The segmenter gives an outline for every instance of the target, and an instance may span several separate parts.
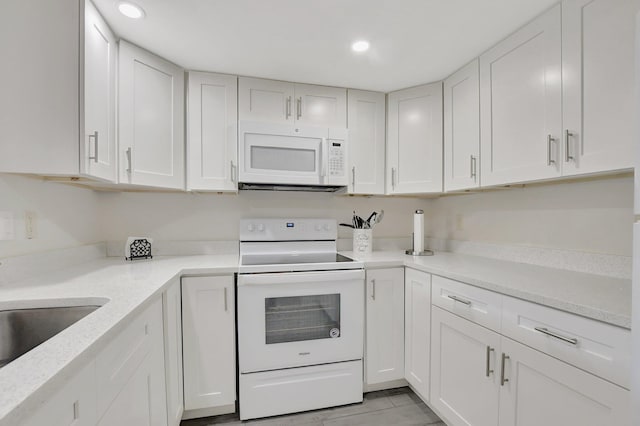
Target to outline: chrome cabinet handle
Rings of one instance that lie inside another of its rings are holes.
[[[494,370],[490,368],[490,356],[494,349],[489,346],[487,346],[486,349],[486,377],[488,377],[491,375],[490,374],[494,373]]]
[[[464,299],[457,297],[459,296],[451,295],[446,296],[456,302],[459,302],[468,306],[469,306],[473,303],[471,301]]]
[[[393,168],[391,170],[391,177],[392,183],[391,181],[392,187],[393,188],[395,188],[396,184],[396,170],[397,169]]]
[[[94,143],[94,156],[89,156],[89,160],[94,160],[95,163],[98,163],[98,151],[99,135],[98,131],[94,131],[93,135],[89,135],[89,140],[90,142],[93,137]]]
[[[228,292],[227,287],[224,287],[224,304],[225,312],[228,311],[228,298],[227,296]]]
[[[477,160],[475,156],[471,154],[470,159],[470,178],[476,180],[477,176]]]
[[[352,168],[352,184],[353,190],[355,190],[356,174],[356,169],[354,165]]]
[[[291,96],[289,96],[286,101],[286,119],[290,119],[288,118],[291,117],[291,106],[292,100]]]
[[[236,179],[236,169],[233,160],[231,160],[230,163],[230,178],[231,182],[235,183]]]
[[[510,359],[510,357],[504,353],[502,353],[501,364],[501,386],[504,386],[505,383],[509,382],[509,379],[505,377],[505,366],[506,360]]]
[[[576,135],[574,133],[567,129],[565,131],[565,162],[569,162],[570,160],[574,160],[574,158],[570,153],[570,138]]]
[[[302,97],[296,99],[296,119],[300,119],[302,115]]]
[[[374,278],[372,281],[372,300],[375,300],[376,286],[376,281]]]
[[[131,174],[132,172],[132,149],[130,146],[128,149],[127,147],[126,154],[128,163],[128,167],[126,170],[127,173]]]
[[[555,139],[550,133],[547,137],[547,164],[548,166],[555,165],[556,163],[555,159],[552,159],[552,145],[555,141]]]
[[[551,331],[546,328],[542,327],[534,327],[534,330],[544,334],[548,336],[552,337],[573,345],[577,345],[579,340],[575,338],[571,338],[563,336]]]

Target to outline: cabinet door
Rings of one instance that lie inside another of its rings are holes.
[[[120,182],[138,185],[179,189],[184,189],[184,71],[175,65],[146,51],[124,41],[120,41],[119,56],[119,122]]]
[[[117,47],[116,40],[114,35],[91,1],[85,0],[84,41],[84,132],[81,144],[81,172],[87,175],[113,182],[117,180],[115,112],[116,114],[116,63]]]
[[[163,295],[164,337],[165,365],[167,407],[168,421],[169,426],[178,426],[181,422],[184,405],[183,398],[182,327],[181,296],[181,290],[180,281],[176,279],[168,288]]]
[[[442,83],[435,83],[388,94],[388,116],[387,177],[387,192],[393,194],[442,192],[442,151],[443,147],[442,132]]]
[[[561,104],[561,22],[560,5],[557,5],[491,49],[480,57],[481,141],[481,165],[483,186],[547,179],[561,176]]]
[[[563,109],[564,131],[563,138],[564,150],[563,163],[564,176],[621,169],[633,167],[634,126],[636,120],[634,113],[634,61],[635,19],[639,4],[633,0],[567,0],[562,3],[563,77]]]
[[[140,425],[167,426],[166,397],[164,383],[164,359],[162,355],[162,342],[160,346],[149,353],[132,375],[98,423],[99,426],[130,425]]]
[[[366,310],[366,381],[368,385],[402,379],[404,375],[404,275],[403,268],[392,268],[394,269],[372,270],[367,271]]]
[[[240,77],[238,82],[239,88],[238,93],[239,119],[245,121],[256,121],[285,124],[287,123],[291,124],[295,121],[294,114],[294,87],[293,83],[271,80]]]
[[[348,94],[348,128],[349,134],[348,143],[348,166],[347,171],[351,173],[348,191],[352,194],[372,194],[379,195],[384,194],[385,188],[384,180],[385,172],[385,93],[380,93],[355,90],[349,89]]]
[[[431,275],[423,272],[407,268],[405,272],[405,378],[422,398],[429,401],[430,363],[431,304]]]
[[[198,72],[190,72],[188,76],[188,86],[187,161],[188,176],[187,189],[192,190],[215,191],[237,191],[237,77],[233,76]]]
[[[45,425],[66,426],[94,426],[97,420],[95,374],[95,364],[92,360],[88,365],[82,368],[65,384],[38,409],[27,417],[20,425],[25,426],[41,426]]]
[[[295,111],[296,123],[300,125],[304,125],[337,128],[346,128],[347,124],[347,99],[346,89],[313,85],[295,84]]]
[[[223,406],[235,403],[236,397],[235,312],[233,276],[220,276],[218,277],[187,277],[182,280],[183,349],[184,363],[184,389],[185,409],[190,410]]]
[[[444,185],[445,191],[451,191],[476,188],[480,185],[479,167],[480,133],[479,63],[477,58],[444,81]]]
[[[498,424],[499,405],[499,369],[497,365],[500,352],[500,335],[474,323],[459,317],[433,305],[432,312],[431,390],[431,403],[444,417],[451,426],[494,426]]]
[[[630,425],[629,416],[629,391],[601,379],[586,372],[507,338],[502,338],[502,351],[507,358],[504,363],[505,367],[503,373],[505,382],[500,391],[500,425],[527,426],[542,425],[551,426],[579,425],[583,426]]]

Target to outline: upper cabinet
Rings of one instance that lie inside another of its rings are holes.
[[[117,43],[114,35],[91,1],[85,1],[84,61],[84,126],[83,139],[80,146],[81,158],[80,165],[82,173],[108,181],[115,182],[117,178],[116,145],[116,71]]]
[[[284,82],[280,81],[240,77],[239,82],[238,96],[239,110],[239,119],[245,121],[255,121],[284,124],[292,124],[339,128],[346,128],[346,89]]]
[[[560,142],[562,130],[561,37],[561,5],[557,5],[485,53],[480,58],[481,140],[481,166],[483,186],[530,181],[558,177],[561,173]]]
[[[237,191],[237,76],[195,72],[188,73],[187,131],[187,189],[198,191]]]
[[[442,191],[442,156],[443,150],[442,127],[442,83],[434,83],[391,93],[388,95],[387,160],[387,173],[386,192],[390,194],[437,193]]]
[[[120,165],[120,182],[146,186],[180,189],[184,189],[184,71],[179,67],[125,41],[121,41],[119,52],[119,139]]]
[[[476,59],[445,80],[444,86],[444,191],[452,191],[478,188],[480,184],[479,162],[480,146],[480,114],[479,81],[479,61]]]
[[[347,172],[350,173],[348,192],[352,194],[371,194],[380,195],[385,193],[385,185],[384,181],[385,173],[385,93],[370,92],[348,89],[348,128],[349,132],[348,155],[348,163]]]
[[[6,64],[15,64],[3,68],[0,103],[0,172],[66,176],[87,176],[109,181],[116,181],[115,140],[115,94],[117,45],[113,34],[90,0],[63,0],[55,2],[40,2],[36,5],[18,0],[3,1],[0,25],[9,37],[0,37],[0,50]]]
[[[564,176],[629,168],[633,167],[634,126],[636,121],[634,114],[634,57],[635,19],[639,4],[633,0],[565,0],[562,4],[563,106],[564,131],[562,135],[564,154],[562,159]]]

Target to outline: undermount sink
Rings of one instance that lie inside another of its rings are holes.
[[[100,307],[100,305],[84,305],[82,306],[50,307],[27,308],[0,310],[0,368],[24,354],[54,336]]]

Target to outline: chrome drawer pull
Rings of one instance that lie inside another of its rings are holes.
[[[494,373],[494,370],[490,368],[490,356],[494,349],[489,346],[487,346],[486,349],[486,377],[488,377],[491,375],[490,374]]]
[[[573,345],[577,345],[578,343],[578,339],[565,337],[548,330],[547,328],[541,327],[535,327],[534,330],[549,336],[571,344]]]
[[[460,298],[454,295],[448,295],[447,297],[457,302],[463,303],[464,304],[468,306],[469,306],[473,303],[471,301]]]
[[[509,382],[509,379],[505,377],[505,366],[506,360],[510,359],[510,357],[504,353],[502,353],[501,364],[501,386],[504,386],[505,383]]]

